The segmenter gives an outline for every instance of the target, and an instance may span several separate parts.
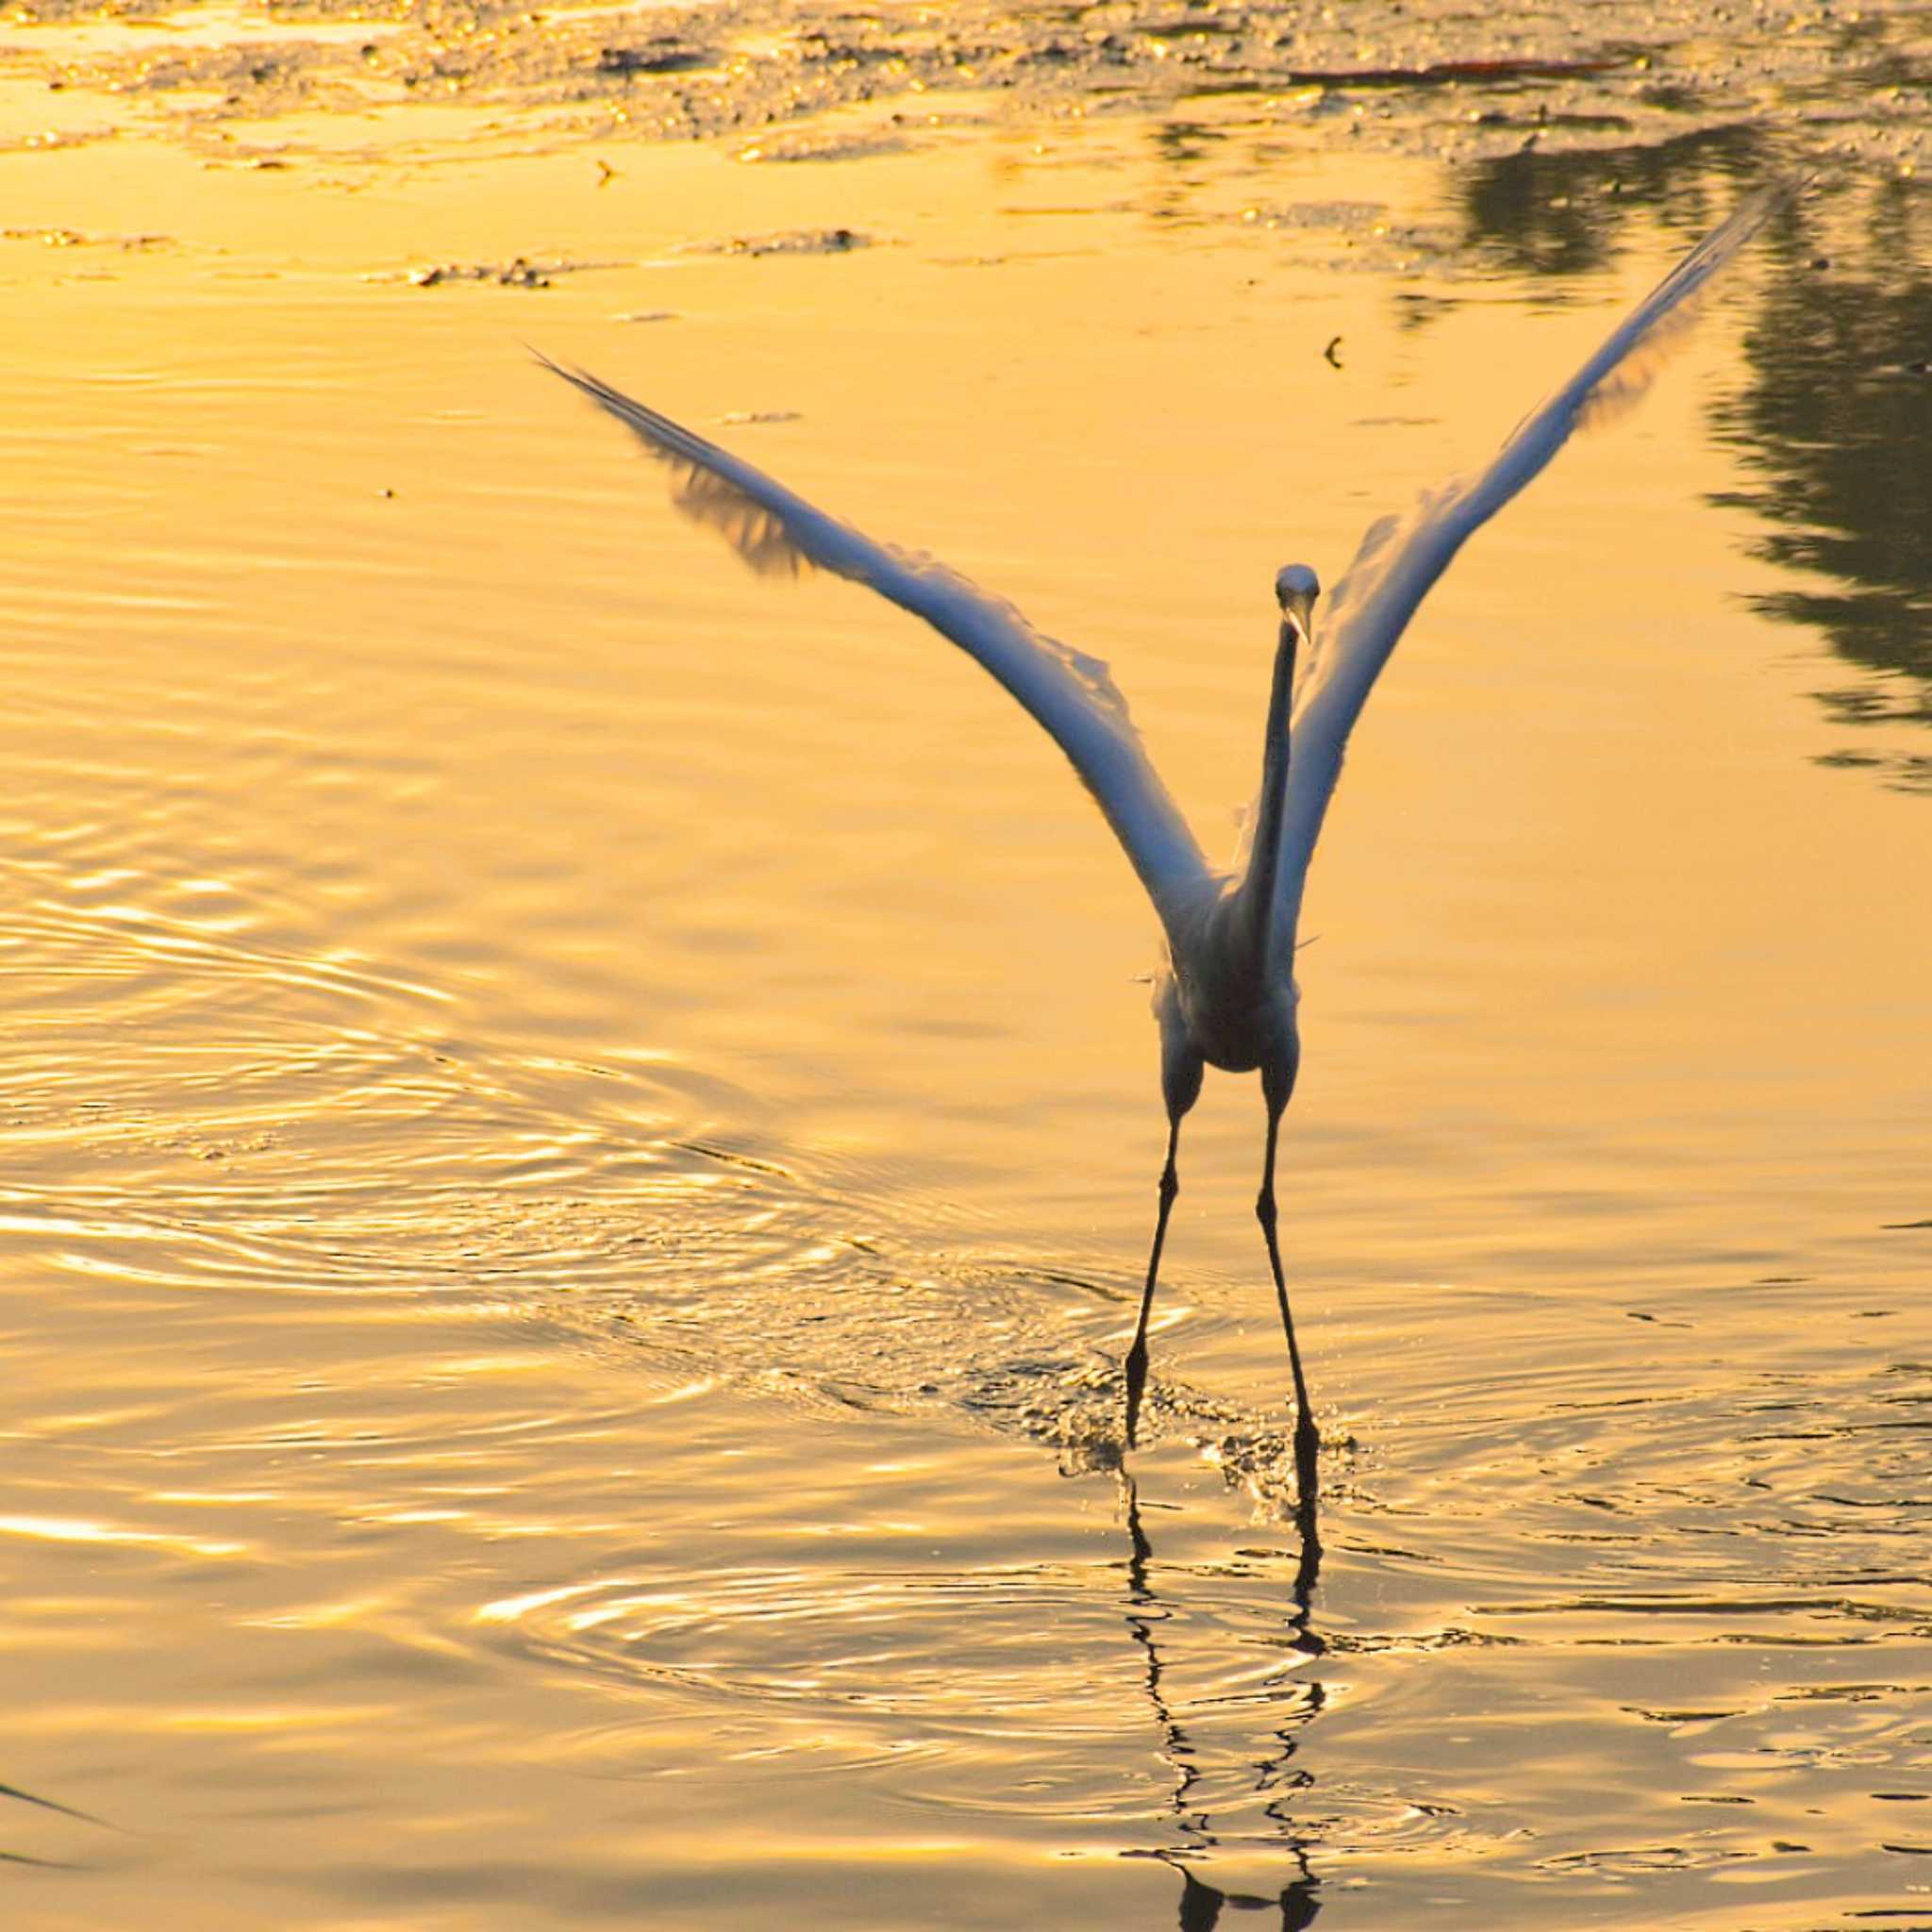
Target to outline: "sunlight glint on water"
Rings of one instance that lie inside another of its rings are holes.
[[[1057,757],[969,663],[851,589],[756,583],[666,508],[657,476],[519,355],[528,337],[722,436],[862,525],[933,549],[1114,665],[1162,768],[1217,851],[1254,781],[1277,563],[1307,555],[1333,579],[1368,518],[1487,449],[1733,190],[1693,152],[1651,211],[1595,201],[1604,258],[1539,280],[1482,193],[1518,181],[1323,143],[1195,161],[1130,114],[1094,125],[959,126],[858,159],[746,166],[716,147],[626,149],[607,187],[580,147],[208,170],[175,137],[0,156],[27,224],[175,239],[148,248],[3,245],[38,382],[9,410],[12,680],[1,741],[0,941],[12,1051],[0,1068],[9,1750],[0,1771],[6,1909],[32,1926],[947,1924],[1205,1924],[1218,1894],[1338,1924],[1910,1924],[1932,1879],[1924,1031],[1924,752],[1893,666],[1888,721],[1814,697],[1876,675],[1841,636],[1760,608],[1820,582],[1766,557],[1749,437],[1790,375],[1755,326],[1815,252],[1851,283],[1884,258],[1851,191],[1741,271],[1639,417],[1577,447],[1455,568],[1376,696],[1318,861],[1283,1208],[1330,1450],[1319,1574],[1292,1531],[1283,1365],[1253,1224],[1258,1096],[1222,1080],[1190,1121],[1144,1450],[1126,1488],[1108,1456],[1159,1147],[1146,911]],[[608,263],[531,290],[403,271],[521,255]],[[845,227],[873,245],[730,254],[706,243]],[[1521,219],[1587,188],[1525,156]]]

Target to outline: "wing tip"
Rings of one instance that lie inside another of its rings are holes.
[[[555,358],[525,341],[522,346],[539,367],[567,383],[591,401],[609,411],[617,402],[625,399],[600,378],[582,367]]]

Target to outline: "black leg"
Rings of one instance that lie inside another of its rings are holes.
[[[1289,1352],[1298,1413],[1294,1442],[1298,1479],[1306,1505],[1316,1493],[1317,1462],[1320,1440],[1297,1343],[1278,1245],[1276,1210],[1274,1185],[1279,1122],[1287,1101],[1285,1087],[1277,1092],[1276,1083],[1263,1079],[1268,1117],[1262,1185],[1257,1203],[1257,1214],[1264,1235]]]
[[[1135,1445],[1138,1418],[1147,1372],[1147,1327],[1157,1283],[1158,1272],[1172,1208],[1178,1191],[1176,1158],[1180,1115],[1171,1114],[1165,1164],[1159,1181],[1158,1217],[1134,1340],[1125,1360],[1125,1442],[1130,1449]]]

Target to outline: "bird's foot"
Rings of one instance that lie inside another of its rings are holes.
[[[1294,1454],[1298,1481],[1306,1496],[1314,1494],[1318,1487],[1318,1470],[1321,1437],[1320,1430],[1312,1415],[1306,1407],[1298,1415],[1293,1440]]]
[[[1125,1398],[1124,1408],[1124,1442],[1127,1449],[1135,1448],[1140,1411],[1143,1395],[1147,1368],[1147,1353],[1143,1342],[1137,1342],[1126,1357],[1124,1367]]]

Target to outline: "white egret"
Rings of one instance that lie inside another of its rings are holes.
[[[1148,758],[1106,665],[1036,631],[1018,611],[932,559],[877,542],[811,506],[744,461],[583,372],[538,358],[629,428],[676,476],[675,507],[717,530],[761,574],[817,566],[864,584],[927,623],[979,661],[1055,739],[1107,818],[1156,908],[1167,944],[1154,996],[1168,1131],[1156,1224],[1133,1342],[1125,1358],[1126,1440],[1131,1446],[1146,1375],[1148,1322],[1177,1180],[1179,1124],[1197,1098],[1207,1063],[1236,1074],[1259,1070],[1267,1117],[1257,1208],[1288,1347],[1298,1416],[1294,1444],[1305,1498],[1312,1493],[1318,1439],[1280,1257],[1274,1184],[1279,1122],[1294,1085],[1300,1055],[1293,958],[1307,872],[1349,736],[1378,674],[1424,595],[1466,540],[1541,472],[1574,430],[1604,408],[1640,394],[1685,305],[1759,227],[1781,196],[1772,190],[1748,199],[1674,269],[1559,390],[1515,429],[1488,466],[1424,495],[1406,516],[1383,518],[1369,529],[1317,635],[1318,577],[1303,563],[1283,567],[1274,583],[1280,617],[1257,808],[1232,871],[1211,866]]]

